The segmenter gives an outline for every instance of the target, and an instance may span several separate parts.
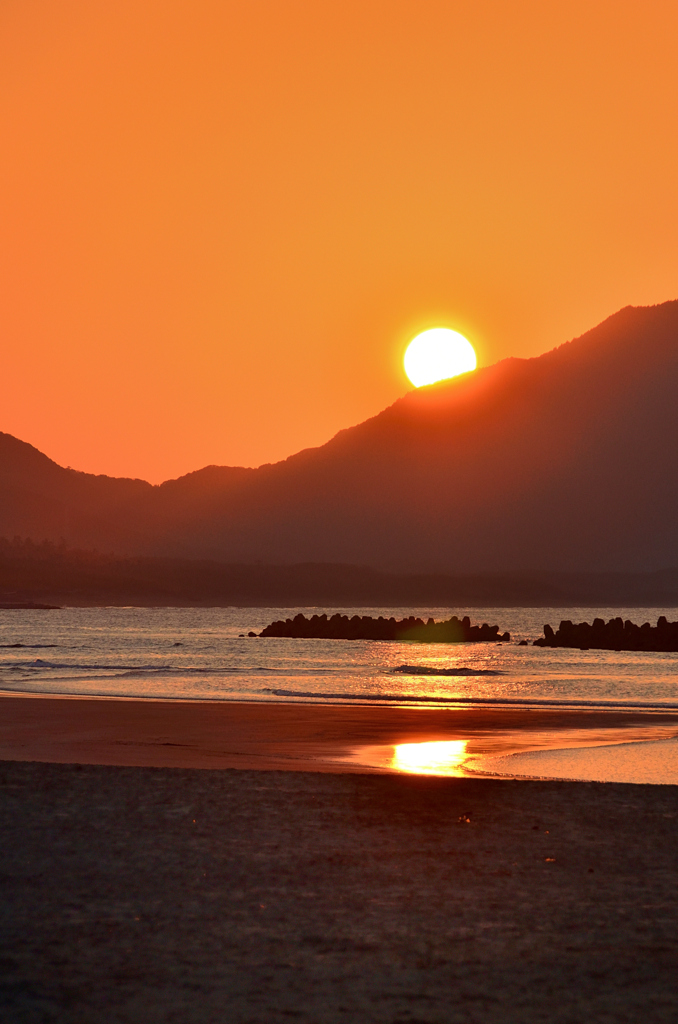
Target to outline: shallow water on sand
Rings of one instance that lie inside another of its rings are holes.
[[[558,707],[678,709],[678,654],[556,650],[517,645],[521,639],[534,640],[547,622],[556,627],[561,619],[590,620],[597,615],[607,619],[618,615],[640,623],[666,615],[670,622],[678,619],[678,608],[570,609],[529,609],[400,608],[324,609],[69,608],[50,611],[0,610],[0,690],[17,692],[195,700],[238,700],[278,702],[414,704],[420,706],[467,704],[499,707]],[[450,645],[362,641],[263,639],[240,635],[259,631],[272,620],[297,614],[336,610],[348,614],[448,618],[450,614],[469,615],[472,622],[496,624],[511,633],[512,642]],[[434,670],[466,669],[465,675],[417,674],[416,669]],[[546,762],[534,756],[535,774],[548,775]],[[399,770],[417,770],[415,757],[411,767],[394,765]],[[439,764],[439,774],[455,773]],[[413,673],[397,670],[410,665]]]
[[[678,738],[670,738],[618,743],[613,745],[595,745],[522,752],[498,757],[469,758],[466,771],[510,777],[540,778],[631,783],[678,784]]]
[[[533,730],[527,722],[524,728],[465,731],[464,738],[355,747],[344,759],[353,766],[360,765],[370,769],[453,777],[488,776],[503,778],[524,778],[678,785],[678,722],[658,724],[647,714],[644,725],[639,722],[616,728],[594,727],[587,723],[580,728]]]

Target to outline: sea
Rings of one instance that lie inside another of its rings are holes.
[[[375,608],[128,608],[113,607],[42,610],[0,610],[0,691],[20,693],[177,700],[458,707],[529,708],[678,711],[678,654],[552,649],[531,646],[547,622],[555,628],[563,618],[578,621],[617,617],[655,624],[660,614],[677,621],[678,608]],[[487,622],[511,633],[511,642],[435,644],[249,637],[276,619],[334,611],[350,615],[445,618],[468,615],[473,623]],[[488,774],[564,778],[613,777],[619,781],[678,782],[678,738],[666,737],[651,743],[645,762],[654,758],[658,765],[642,778],[629,770],[584,765],[581,742],[559,761],[553,750],[509,754],[510,764],[483,762]],[[428,770],[435,774],[460,773],[445,771],[444,751],[438,749]],[[610,759],[610,749],[598,755]]]

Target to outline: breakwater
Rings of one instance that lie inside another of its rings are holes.
[[[500,633],[498,625],[472,625],[468,616],[460,619],[456,616],[438,623],[431,617],[427,621],[413,616],[403,619],[355,615],[351,617],[337,613],[329,617],[325,614],[306,617],[301,613],[290,619],[273,622],[258,635],[262,637],[273,637],[397,641],[413,641],[425,643],[502,642],[511,641],[509,632]]]
[[[678,652],[678,622],[668,622],[665,616],[660,616],[655,627],[648,622],[638,625],[618,617],[605,622],[602,618],[596,618],[591,625],[587,622],[574,623],[569,620],[562,620],[559,627],[555,632],[549,624],[544,626],[544,636],[534,641],[534,646],[547,647],[559,647],[585,649],[600,649],[617,651]]]

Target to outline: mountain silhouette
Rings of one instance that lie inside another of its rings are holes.
[[[325,445],[257,469],[209,467],[155,487],[143,481],[91,475],[60,467],[31,446],[5,434],[0,434],[0,537],[24,536],[128,555],[157,555],[245,563],[352,563],[398,572],[643,571],[678,566],[678,300],[651,307],[626,307],[583,336],[534,359],[509,359],[459,378],[410,392],[374,418],[341,432]]]

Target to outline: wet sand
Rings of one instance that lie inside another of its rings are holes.
[[[0,1018],[15,1024],[231,1024],[370,1022],[378,1024],[579,1024],[583,1022],[674,1022],[678,997],[678,787],[505,781],[388,775],[81,766],[0,762],[1,905],[0,928]]]
[[[678,734],[678,713],[607,712],[478,708],[413,708],[385,706],[135,700],[3,695],[0,699],[0,759],[146,767],[275,769],[331,772],[388,770],[388,756],[360,756],[361,750],[373,754],[398,744],[465,739],[471,752],[501,753],[562,745],[592,743],[598,738],[657,736],[666,737]]]

